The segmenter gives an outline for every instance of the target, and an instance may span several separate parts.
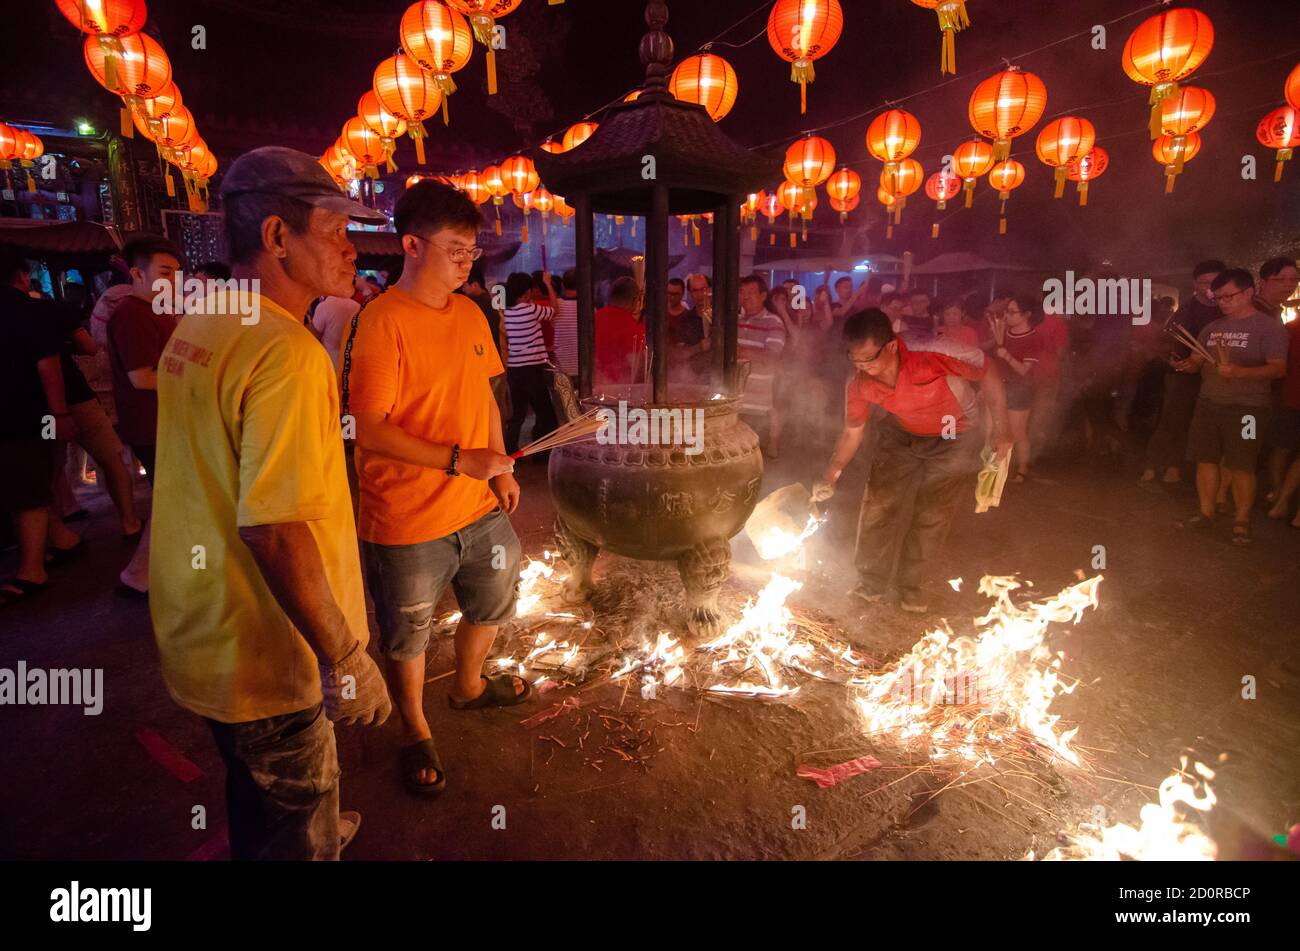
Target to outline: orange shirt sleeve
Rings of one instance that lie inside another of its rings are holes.
[[[491,334],[491,329],[487,322],[476,314],[475,326],[479,344],[483,347],[486,360],[487,375],[490,379],[505,373],[505,368],[501,360],[500,355]]]
[[[397,401],[401,352],[395,324],[383,312],[376,309],[362,315],[353,345],[349,378],[349,408],[350,413],[367,412],[391,413]]]

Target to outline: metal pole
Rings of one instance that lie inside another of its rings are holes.
[[[736,395],[736,367],[738,348],[739,288],[739,206],[737,196],[728,196],[723,211],[724,225],[722,237],[726,245],[726,278],[724,284],[724,294],[720,302],[715,292],[715,321],[720,313],[724,322],[724,378],[728,395]]]
[[[647,223],[646,245],[647,259],[645,295],[645,314],[653,391],[652,398],[654,403],[659,404],[667,400],[668,375],[667,371],[668,343],[666,311],[666,292],[669,254],[668,249],[669,193],[667,186],[655,183],[652,192],[652,201]]]
[[[725,323],[723,316],[724,287],[726,282],[728,257],[732,252],[732,243],[728,239],[726,231],[726,202],[715,205],[713,225],[712,314],[709,330],[711,357],[712,384],[716,391],[724,391],[728,385],[724,366],[725,352]]]
[[[592,395],[594,379],[595,335],[595,319],[593,273],[594,245],[594,226],[591,210],[590,195],[579,194],[574,198],[575,220],[575,241],[577,293],[578,347],[579,367],[579,394],[584,398]]]

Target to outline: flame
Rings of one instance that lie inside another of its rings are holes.
[[[708,690],[720,692],[759,693],[765,695],[791,695],[799,689],[783,683],[777,667],[782,665],[791,666],[812,656],[814,649],[808,641],[799,639],[786,600],[803,585],[779,574],[774,574],[768,584],[743,607],[741,618],[719,637],[698,649],[707,652],[725,652],[724,656],[713,663],[713,671],[719,674],[738,667],[734,675],[741,676],[756,668],[766,682],[760,689],[745,683],[715,684]]]
[[[541,560],[530,558],[521,571],[516,610],[516,617],[525,617],[537,611],[545,594],[540,588],[539,581],[544,580],[562,583],[568,576],[558,576],[554,568],[550,563],[555,557],[553,553],[546,549]],[[572,615],[547,614],[547,616],[563,617]]]
[[[803,544],[821,525],[821,521],[810,515],[802,532],[797,534],[776,526],[770,526],[756,538],[752,539],[758,554],[764,561],[783,557],[802,548]]]
[[[1064,654],[1052,651],[1045,642],[1049,623],[1078,622],[1087,606],[1096,606],[1100,575],[1071,586],[1048,601],[1016,605],[1009,595],[1022,584],[1013,577],[983,577],[978,590],[996,601],[985,616],[975,620],[978,636],[955,636],[947,629],[930,631],[904,657],[881,672],[854,682],[863,692],[856,702],[869,732],[893,732],[900,740],[925,746],[932,759],[940,760],[955,756],[970,761],[995,762],[997,746],[1020,731],[1071,764],[1079,765],[1078,755],[1069,745],[1077,729],[1058,731],[1059,716],[1047,712],[1054,699],[1075,689],[1061,682],[1059,671]]]
[[[1070,845],[1051,850],[1043,860],[1076,860],[1211,861],[1217,857],[1217,845],[1195,825],[1186,821],[1188,813],[1180,805],[1205,813],[1218,801],[1208,781],[1214,777],[1214,771],[1197,761],[1192,768],[1201,779],[1189,782],[1187,776],[1188,759],[1183,756],[1180,769],[1161,782],[1158,791],[1158,803],[1147,803],[1139,811],[1139,828],[1121,822],[1110,826],[1081,825],[1080,832],[1068,836]]]

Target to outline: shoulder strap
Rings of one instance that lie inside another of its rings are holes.
[[[354,340],[358,330],[359,318],[366,307],[372,302],[382,297],[382,293],[361,304],[358,310],[351,319],[350,329],[343,353],[343,363],[341,389],[341,415],[345,417],[349,414],[349,401],[350,397],[349,382],[351,366],[351,357]]]

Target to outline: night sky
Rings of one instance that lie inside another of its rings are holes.
[[[864,177],[864,203],[878,222],[874,193],[880,165],[867,157],[863,137],[870,119],[890,99],[918,115],[924,131],[918,158],[930,174],[951,148],[973,135],[965,111],[971,89],[1008,59],[1042,77],[1048,88],[1047,118],[1074,113],[1092,119],[1112,166],[1092,187],[1088,209],[1078,208],[1072,184],[1064,200],[1053,202],[1051,172],[1032,155],[1037,127],[1014,146],[1029,175],[1009,204],[1010,234],[996,238],[996,197],[981,183],[983,197],[972,212],[948,211],[941,243],[928,240],[934,210],[921,192],[911,198],[892,251],[914,246],[923,259],[935,249],[1112,261],[1119,267],[1143,257],[1223,255],[1250,263],[1300,242],[1300,159],[1292,163],[1282,184],[1272,183],[1273,153],[1255,142],[1254,127],[1268,110],[1283,103],[1283,80],[1300,59],[1300,21],[1291,0],[1200,0],[1196,4],[1216,25],[1215,49],[1189,83],[1210,88],[1217,100],[1217,113],[1204,135],[1204,147],[1167,199],[1146,131],[1148,90],[1126,79],[1119,62],[1126,36],[1155,9],[1109,26],[1107,50],[1092,50],[1090,28],[1149,6],[1132,0],[969,2],[972,26],[957,36],[957,77],[940,85],[940,36],[934,14],[905,0],[844,0],[845,28],[837,47],[817,63],[806,117],[798,112],[798,90],[761,33],[771,4],[748,0],[669,0],[671,33],[680,59],[726,31],[713,51],[727,57],[739,73],[740,99],[722,127],[740,143],[780,150],[802,131],[838,122],[822,132]],[[406,3],[329,0],[176,0],[151,3],[149,28],[172,58],[175,78],[204,130],[204,116],[294,130],[282,138],[321,152],[353,112],[377,62],[397,49],[397,24]],[[570,0],[558,6],[527,0],[519,11],[502,20],[512,47],[501,54],[503,77],[512,51],[536,62],[520,79],[514,109],[534,118],[530,133],[539,140],[634,87],[643,73],[635,52],[644,29],[642,0]],[[77,34],[49,3],[29,2],[5,15],[11,27],[0,40],[0,119],[57,119],[61,111],[78,110],[106,123],[115,100],[93,83],[83,66]],[[451,101],[452,126],[429,125],[434,142],[449,139],[489,161],[525,145],[527,121],[517,122],[487,106],[479,46]],[[1243,154],[1258,157],[1259,180],[1243,181],[1239,170]],[[192,51],[188,40],[194,23],[207,27],[207,50]],[[206,134],[224,163],[232,158],[219,136]],[[1084,34],[1040,52],[1025,54],[1074,33]]]

